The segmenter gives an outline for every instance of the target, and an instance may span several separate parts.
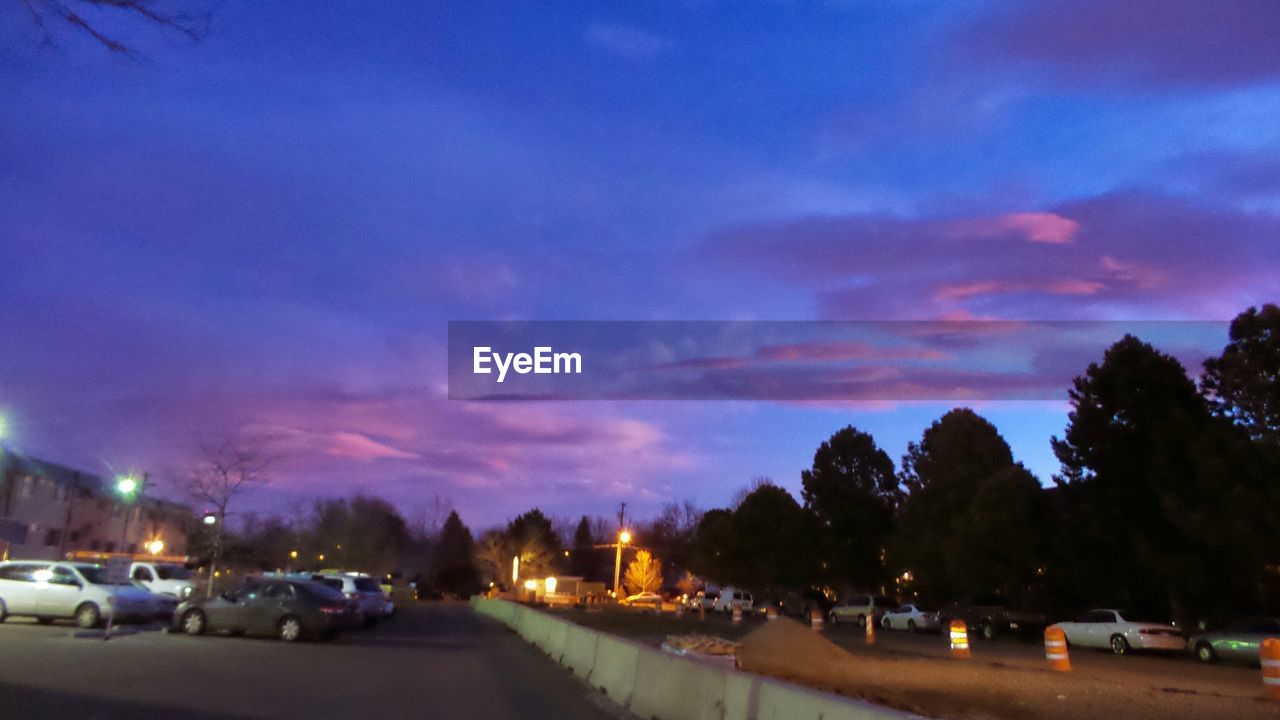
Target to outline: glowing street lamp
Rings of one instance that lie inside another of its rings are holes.
[[[135,495],[140,489],[142,484],[137,478],[131,475],[128,475],[117,478],[115,486],[116,492],[121,496],[126,499],[132,500]]]
[[[211,526],[216,525],[218,521],[217,517],[214,513],[210,512],[206,512],[202,518],[202,523],[207,526]]]
[[[298,555],[299,554],[297,550],[292,550],[290,553],[290,558],[293,559],[297,559]]]
[[[156,538],[147,543],[146,548],[153,556],[159,555],[165,549],[165,544],[163,540]]]
[[[613,587],[615,597],[620,597],[620,570],[623,545],[630,543],[632,538],[631,534],[628,530],[624,529],[620,531],[616,545],[615,571]]]

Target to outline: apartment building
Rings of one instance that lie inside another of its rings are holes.
[[[140,553],[158,549],[166,555],[185,555],[187,539],[194,522],[191,509],[183,505],[145,496],[132,502],[125,501],[116,494],[112,483],[98,476],[32,457],[13,453],[0,446],[0,557],[44,559],[57,559],[77,550],[108,552]]]

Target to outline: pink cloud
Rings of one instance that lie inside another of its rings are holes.
[[[1005,234],[1012,234],[1020,236],[1031,242],[1051,244],[1063,244],[1071,242],[1081,225],[1076,221],[1051,212],[1019,212],[978,219],[957,221],[956,228],[961,235],[986,237]]]
[[[949,355],[933,348],[900,347],[878,347],[862,342],[840,342],[805,342],[766,346],[757,349],[755,353],[757,358],[772,361],[836,361],[859,360],[945,360]]]

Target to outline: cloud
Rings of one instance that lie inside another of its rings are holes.
[[[1114,86],[1224,88],[1265,83],[1280,78],[1280,44],[1275,40],[1280,23],[1280,4],[1270,0],[1125,0],[1044,0],[1032,3],[1007,3],[966,29],[962,42],[964,51],[990,63],[1022,62],[1047,70],[1055,81],[1066,86]]]
[[[670,48],[670,42],[661,36],[642,30],[622,25],[596,23],[587,28],[586,38],[589,43],[619,57],[633,61],[650,61]]]
[[[733,227],[711,234],[701,246],[702,259],[717,265],[729,265],[784,284],[811,289],[821,317],[832,319],[917,319],[983,317],[1051,319],[1173,317],[1220,319],[1272,297],[1280,276],[1273,260],[1273,238],[1280,234],[1280,215],[1209,204],[1183,197],[1139,191],[1120,191],[1064,203],[1050,209],[974,218],[909,218],[880,215],[823,216]]]

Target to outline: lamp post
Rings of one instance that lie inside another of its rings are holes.
[[[615,600],[620,599],[620,572],[622,553],[622,547],[631,541],[631,533],[625,529],[620,531],[616,545],[615,571],[613,587]]]
[[[125,554],[130,516],[138,499],[143,495],[147,481],[146,474],[140,479],[133,475],[120,476],[116,479],[114,489],[119,497],[119,501],[124,507],[124,518],[122,524],[121,540],[119,549],[121,554]],[[116,597],[119,586],[113,582],[111,607],[104,632],[104,640],[110,639],[114,622],[115,609],[118,603]]]

